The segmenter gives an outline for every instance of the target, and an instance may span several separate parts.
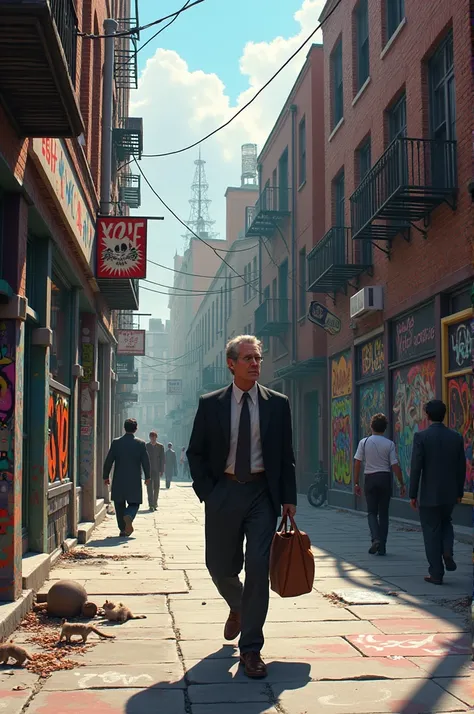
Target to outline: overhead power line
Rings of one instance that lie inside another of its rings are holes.
[[[219,254],[215,248],[204,239],[192,230],[170,207],[161,197],[145,175],[141,167],[135,158],[135,163],[137,167],[151,191],[157,197],[160,202],[169,212],[186,230],[211,249],[221,261],[226,265],[239,277],[243,280],[243,283],[251,286],[253,290],[263,295],[262,291],[256,288],[239,273],[235,269],[226,259],[219,255]],[[157,293],[161,291],[153,291]],[[152,290],[149,287],[148,290]]]
[[[270,78],[255,94],[250,100],[246,103],[227,121],[206,135],[202,138],[183,148],[168,152],[155,154],[143,154],[143,158],[159,158],[183,153],[196,147],[228,126],[259,97],[262,92],[273,82],[290,63],[301,51],[313,37],[316,33],[336,10],[343,0],[338,0],[332,10],[326,16],[324,21],[319,24]]]
[[[185,271],[175,269],[156,262],[150,259],[147,259],[147,263],[148,262],[159,267],[170,271],[176,273],[186,275],[192,277],[203,278],[213,280],[219,280],[235,279],[235,276],[219,276],[203,275],[199,274],[189,273]],[[253,248],[257,247],[256,245],[251,247]]]
[[[171,290],[178,290],[183,292],[183,294],[187,293],[186,297],[187,296],[191,297],[197,294],[220,294],[222,289],[215,290],[193,289],[182,288],[177,286],[170,286],[154,281],[147,279],[141,279],[141,281],[155,285],[159,287],[167,288]],[[223,289],[224,294],[231,292],[240,288],[245,287],[246,282],[243,284],[234,286],[230,288]],[[255,278],[250,281],[253,289],[255,288],[254,283],[257,282],[258,278]]]
[[[145,25],[135,27],[115,33],[113,37],[117,38],[131,36],[148,29],[161,23],[173,17],[173,21],[184,11],[204,2],[204,0],[195,0],[191,3],[186,3],[186,6],[166,16],[160,18]],[[87,39],[106,39],[110,38],[110,35],[99,34],[78,32],[77,35]]]
[[[155,39],[165,30],[169,27],[178,19],[179,15],[187,9],[189,5],[191,0],[187,0],[185,4],[165,26],[161,28],[145,42],[137,48],[128,61],[127,64],[130,64],[141,51]]]

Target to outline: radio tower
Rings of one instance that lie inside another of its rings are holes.
[[[206,161],[201,159],[201,150],[199,147],[199,158],[194,162],[196,167],[193,182],[191,186],[192,197],[189,201],[191,208],[188,223],[189,227],[200,237],[204,239],[215,239],[219,235],[211,231],[215,222],[209,218],[209,206],[212,202],[208,197],[208,191],[209,185],[206,178],[205,167]],[[189,248],[191,240],[193,236],[192,232],[187,232],[183,237],[185,241],[185,251]]]

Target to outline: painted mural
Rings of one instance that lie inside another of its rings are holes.
[[[332,446],[332,481],[333,487],[350,490],[352,486],[352,364],[350,353],[345,353],[333,359],[331,367],[331,424]]]
[[[424,404],[435,397],[435,377],[436,365],[434,359],[429,359],[421,362],[394,370],[392,377],[392,385],[394,426],[393,430],[399,461],[403,474],[404,482],[408,486],[409,481],[412,446],[414,434],[419,431],[428,427],[429,423],[424,411]]]
[[[48,411],[49,432],[48,441],[48,474],[50,483],[61,482],[68,480],[69,476],[69,397],[51,389],[49,398]]]
[[[466,471],[465,492],[470,493],[474,493],[473,452],[473,444],[474,434],[473,421],[471,411],[471,396],[474,380],[472,374],[466,374],[448,379],[448,406],[449,426],[457,431],[462,435],[464,442],[467,462]]]
[[[385,384],[384,380],[379,380],[359,386],[359,398],[358,402],[359,416],[358,438],[359,440],[371,434],[371,420],[375,413],[385,413]]]

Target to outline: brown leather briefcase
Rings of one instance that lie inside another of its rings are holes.
[[[311,551],[311,544],[309,536],[298,529],[293,517],[289,516],[292,530],[288,530],[288,517],[283,518],[278,529],[273,538],[270,556],[270,575],[271,589],[282,597],[296,597],[311,592],[313,586],[315,569],[314,557]]]

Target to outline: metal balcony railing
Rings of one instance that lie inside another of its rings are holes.
[[[308,273],[308,291],[326,293],[335,292],[344,287],[352,280],[362,273],[371,269],[373,262],[371,243],[363,243],[359,245],[353,242],[351,238],[351,229],[344,227],[332,227],[310,252],[307,257]]]
[[[351,208],[351,220],[354,239],[381,240],[389,240],[405,229],[407,225],[426,218],[440,203],[447,202],[454,210],[457,191],[457,168],[456,141],[449,141],[433,139],[415,139],[402,137],[394,140],[362,181],[350,198]]]
[[[73,86],[76,86],[76,67],[77,49],[78,21],[73,0],[50,0],[51,10],[61,42],[63,48],[71,79]]]
[[[140,207],[141,203],[141,176],[128,173],[124,173],[119,176],[118,182],[119,186],[119,200],[124,203],[130,208],[135,209]]]
[[[273,235],[277,223],[290,214],[291,190],[287,187],[282,187],[266,186],[263,190],[254,206],[246,208],[246,236],[269,236]]]
[[[117,159],[121,162],[129,160],[132,157],[140,160],[143,150],[143,119],[135,117],[128,117],[122,120],[122,126],[113,129],[113,140]]]
[[[282,334],[287,331],[290,323],[290,319],[289,300],[282,298],[268,298],[261,303],[255,311],[255,334],[258,336],[277,336]]]

